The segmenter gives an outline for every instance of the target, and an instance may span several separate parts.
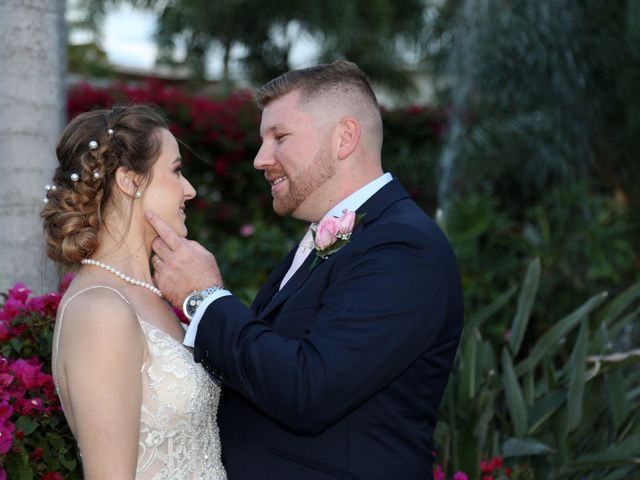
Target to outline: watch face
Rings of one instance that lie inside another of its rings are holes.
[[[191,319],[195,313],[198,307],[202,302],[204,298],[201,293],[195,293],[186,298],[184,309],[186,316]]]

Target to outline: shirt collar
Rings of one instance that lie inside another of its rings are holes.
[[[344,209],[351,211],[355,211],[384,186],[394,179],[390,173],[384,173],[384,174],[362,187],[344,199],[331,209],[328,213],[324,215],[323,219],[331,216],[340,217]]]

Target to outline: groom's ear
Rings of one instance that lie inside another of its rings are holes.
[[[118,189],[122,194],[129,197],[134,198],[136,197],[136,193],[140,186],[140,182],[139,175],[132,171],[124,167],[120,167],[116,170],[115,177],[115,182]]]
[[[344,117],[339,123],[337,128],[338,140],[339,141],[337,155],[339,160],[343,160],[351,155],[356,149],[360,141],[361,129],[360,123],[354,117]]]

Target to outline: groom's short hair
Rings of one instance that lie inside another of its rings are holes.
[[[301,93],[298,101],[302,104],[310,104],[320,100],[324,102],[333,102],[344,106],[345,99],[356,108],[364,113],[376,136],[382,139],[382,123],[378,101],[367,76],[355,63],[342,60],[327,64],[321,64],[305,68],[290,71],[268,82],[257,89],[255,97],[258,105],[261,109],[273,101],[294,91]]]

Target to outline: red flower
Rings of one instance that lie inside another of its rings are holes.
[[[36,461],[42,458],[44,454],[44,449],[40,447],[36,447],[33,452],[31,456],[34,461]]]
[[[41,480],[64,480],[64,479],[60,473],[51,471],[49,472],[48,472],[43,475]]]
[[[10,337],[9,333],[8,322],[3,319],[0,318],[0,341],[7,341]]]
[[[493,468],[489,462],[485,460],[482,460],[480,463],[480,469],[482,473],[489,473],[493,472]]]
[[[189,325],[190,322],[189,321],[184,314],[182,310],[176,307],[172,307],[175,314],[178,318],[183,324]]]
[[[502,457],[496,457],[498,456],[491,458],[491,466],[493,470],[499,469],[501,468],[503,464],[503,460]]]

